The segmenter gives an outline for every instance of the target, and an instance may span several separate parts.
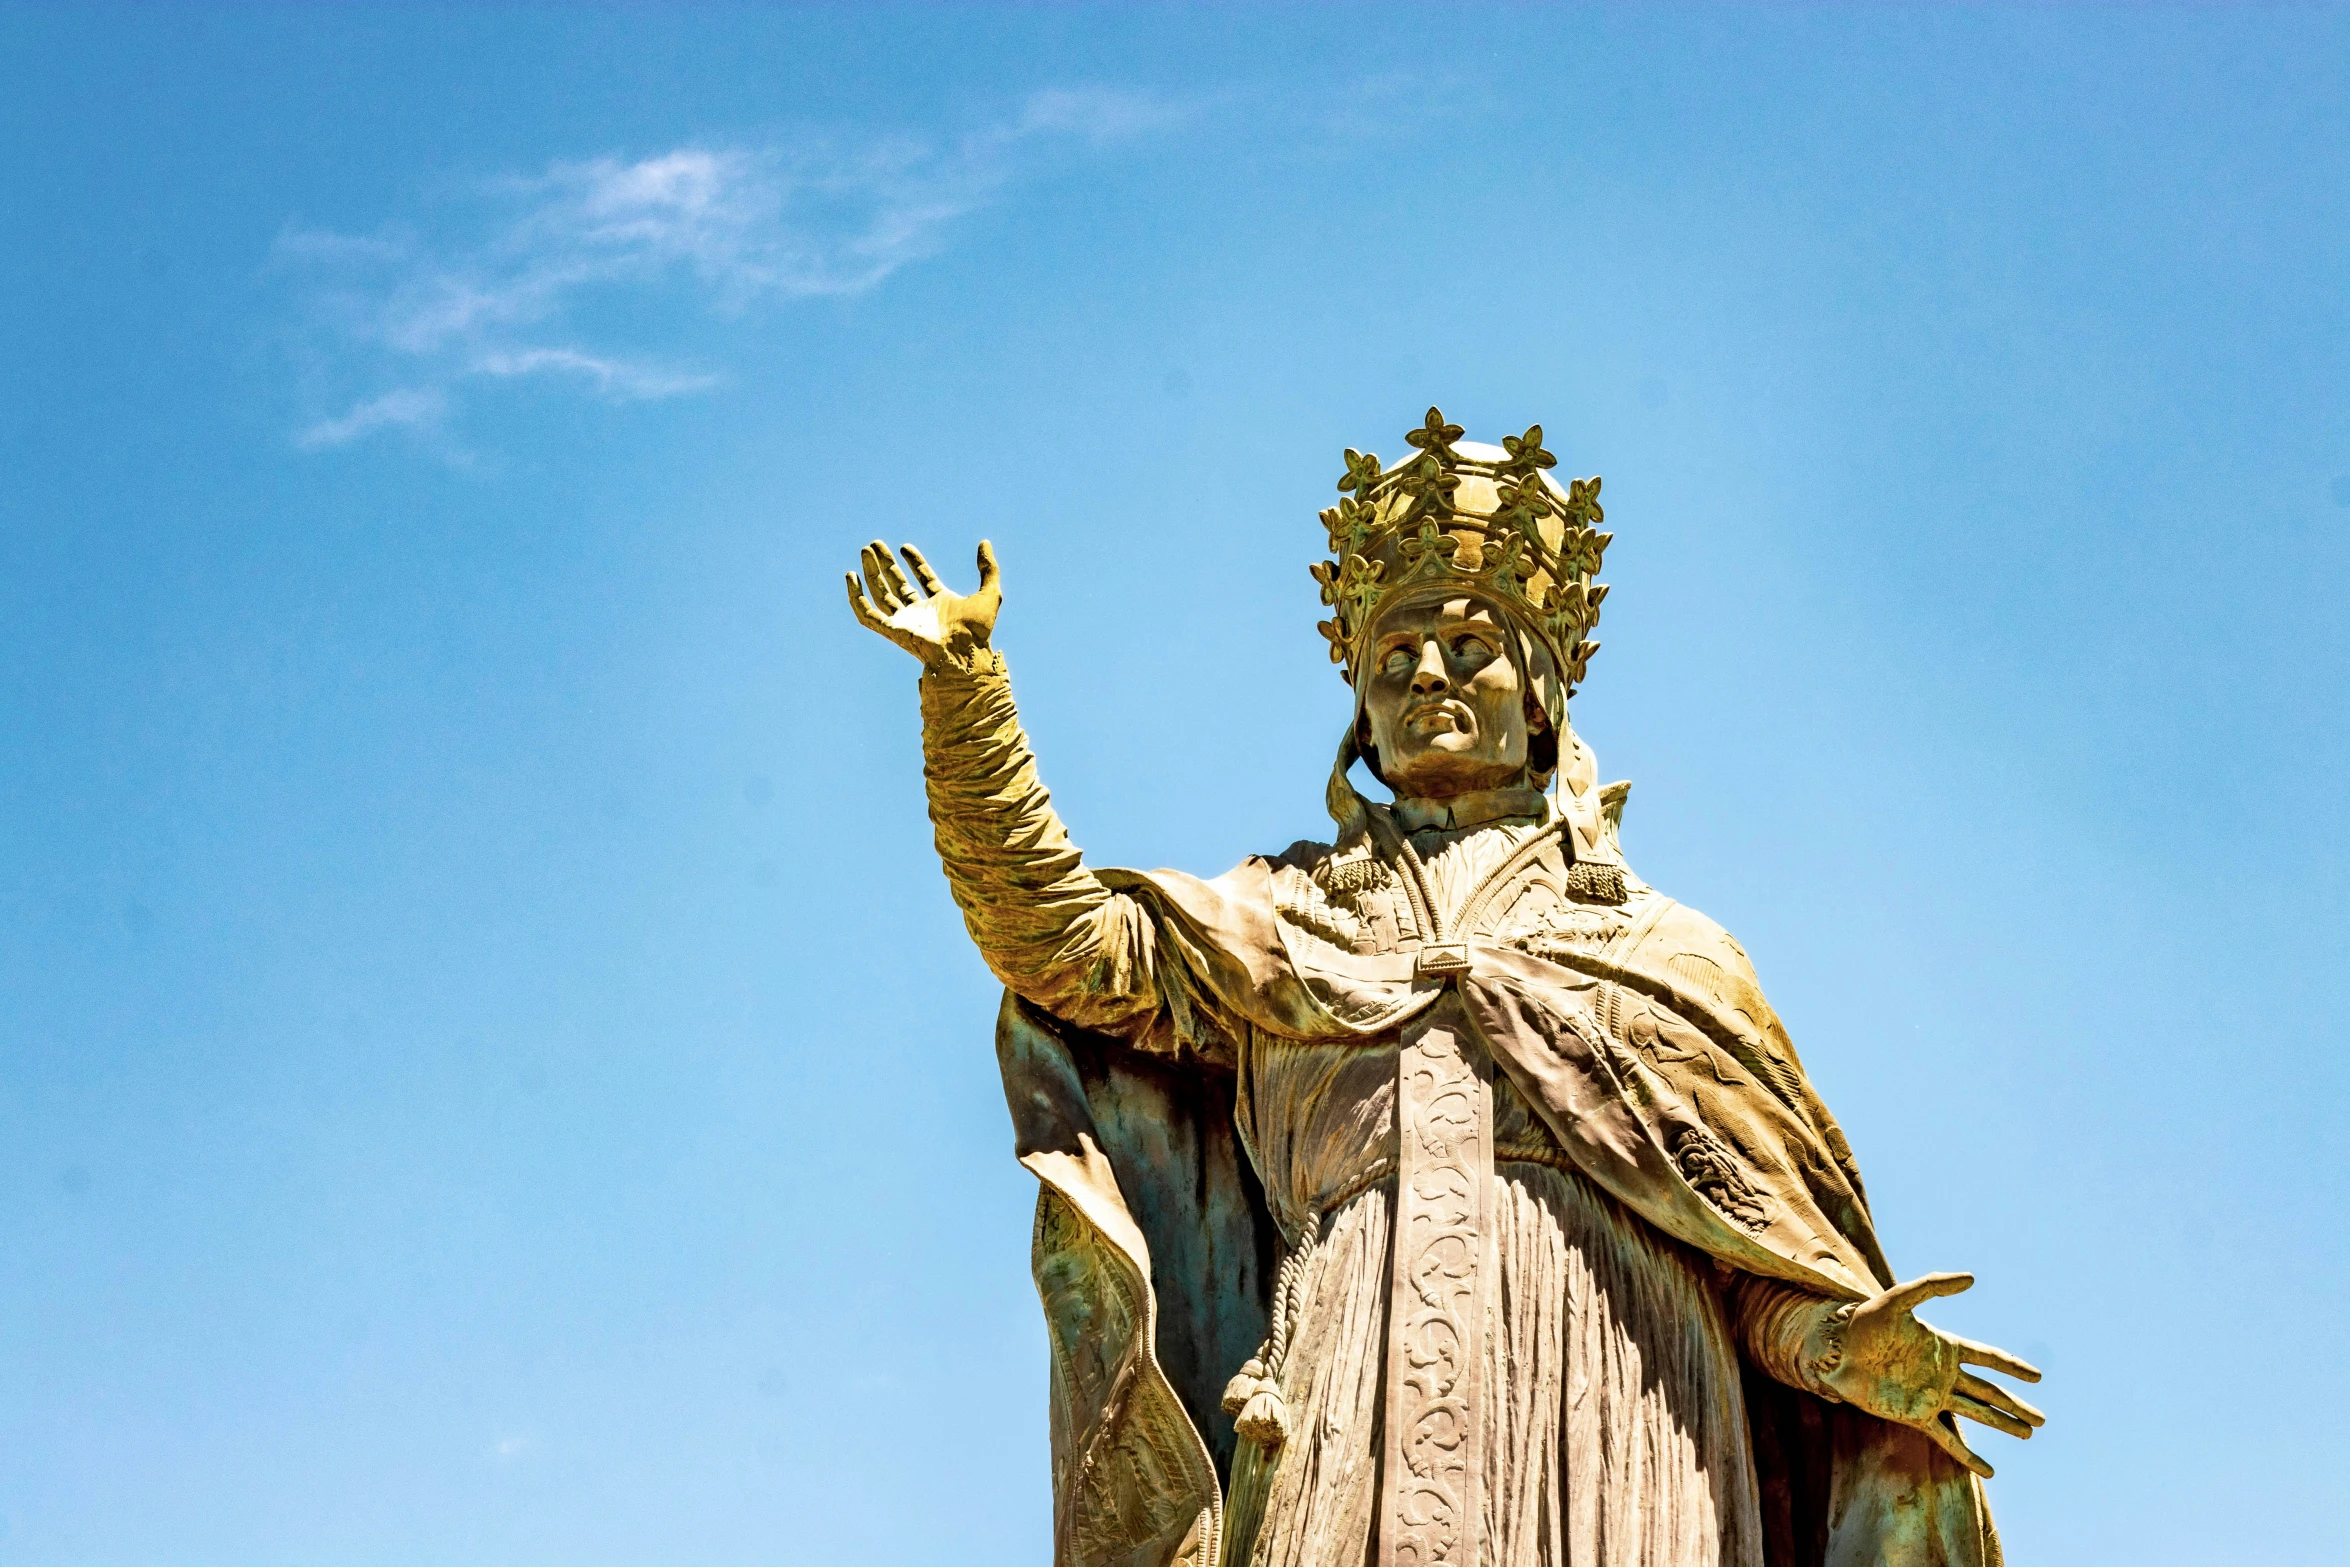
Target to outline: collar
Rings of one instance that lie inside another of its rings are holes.
[[[1511,819],[1545,820],[1548,808],[1547,797],[1538,791],[1523,787],[1470,792],[1441,799],[1396,798],[1392,808],[1399,824],[1407,834],[1434,829],[1468,828]]]

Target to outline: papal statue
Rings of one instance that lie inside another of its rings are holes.
[[[917,550],[869,546],[848,590],[857,619],[918,657],[927,782],[937,848],[971,936],[1006,989],[996,1036],[1020,1161],[1042,1182],[1031,1259],[1048,1326],[1055,1561],[1061,1567],[1720,1567],[1993,1567],[2002,1557],[1960,1417],[2023,1438],[2043,1416],[1967,1366],[2037,1381],[2029,1365],[1918,1321],[1914,1308],[1973,1282],[1959,1273],[1897,1283],[1878,1244],[1855,1161],[1735,939],[1633,874],[1619,845],[1626,784],[1603,786],[1568,716],[1602,603],[1599,480],[1556,481],[1539,426],[1488,447],[1431,409],[1398,466],[1348,450],[1319,580],[1330,652],[1354,696],[1326,797],[1336,841],[1303,841],[1214,878],[1089,867],[1043,789],[992,634],[1003,596],[993,550],[980,544],[976,593],[949,592]],[[1395,796],[1375,803],[1350,781],[1358,763]]]

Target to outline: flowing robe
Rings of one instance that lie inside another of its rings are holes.
[[[1250,860],[1219,880],[1087,870],[1049,809],[998,667],[923,679],[927,772],[940,851],[972,935],[1009,991],[998,1035],[1021,1160],[1043,1181],[1033,1257],[1052,1342],[1056,1563],[1257,1567],[1792,1567],[1798,1563],[1995,1564],[1999,1554],[1979,1485],[1921,1435],[1827,1403],[1803,1366],[1802,1337],[1820,1302],[1863,1298],[1890,1282],[1843,1135],[1810,1088],[1740,949],[1717,927],[1630,877],[1591,797],[1464,829],[1411,834],[1373,807],[1367,837]],[[1236,1437],[1216,1393],[1252,1354],[1279,1390],[1289,1434],[1270,1450]]]

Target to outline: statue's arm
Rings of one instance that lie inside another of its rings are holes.
[[[1728,1316],[1740,1345],[1754,1365],[1781,1383],[1834,1400],[1838,1396],[1823,1382],[1815,1369],[1827,1352],[1834,1325],[1834,1315],[1840,1303],[1786,1282],[1740,1271],[1731,1274],[1724,1293]]]
[[[1162,1004],[1156,930],[1144,905],[1108,888],[1086,867],[1042,785],[1000,656],[983,649],[962,668],[943,662],[927,667],[921,679],[926,784],[937,849],[966,926],[989,966],[1010,990],[1069,1022],[1101,1031],[1125,1032],[1155,1016]]]
[[[918,549],[903,547],[910,578],[878,540],[861,552],[862,575],[848,575],[848,597],[857,620],[920,660],[926,784],[938,851],[968,929],[991,969],[1015,994],[1080,1027],[1134,1036],[1160,1014],[1166,994],[1158,971],[1156,929],[1137,900],[1107,889],[1084,865],[1039,780],[1002,660],[989,641],[1002,603],[1001,571],[988,542],[978,545],[979,588],[967,596],[947,590]]]

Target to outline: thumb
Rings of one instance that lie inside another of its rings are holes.
[[[1971,1288],[1975,1281],[1973,1275],[1962,1273],[1936,1273],[1926,1275],[1886,1291],[1879,1299],[1889,1307],[1912,1310],[1929,1300],[1959,1293]]]
[[[979,574],[979,591],[984,592],[998,588],[1000,580],[1000,570],[991,542],[982,539],[977,548],[977,567]]]

